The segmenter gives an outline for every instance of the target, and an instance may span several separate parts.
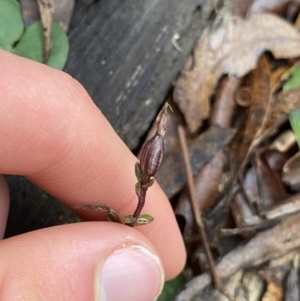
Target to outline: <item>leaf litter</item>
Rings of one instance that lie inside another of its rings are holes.
[[[238,6],[228,5],[217,13],[216,20],[203,31],[190,57],[180,73],[172,94],[168,99],[175,111],[175,117],[170,118],[171,137],[165,160],[156,178],[171,199],[184,239],[188,254],[187,264],[184,272],[189,280],[175,297],[175,301],[236,300],[259,301],[300,300],[299,291],[299,259],[300,199],[300,153],[296,142],[300,132],[288,123],[292,111],[300,107],[300,79],[299,74],[300,34],[297,28],[300,5],[298,1],[284,1],[280,2],[273,0],[264,6],[265,1],[246,1],[240,11]],[[180,125],[186,127],[187,144],[193,178],[192,193],[195,203],[190,204],[190,197],[185,186],[186,178],[176,129]],[[202,220],[206,238],[200,238],[195,222],[195,209]],[[299,125],[300,117],[295,116]]]
[[[254,14],[246,19],[234,16],[230,17],[223,26],[216,29],[208,28],[204,31],[198,43],[194,49],[192,57],[193,63],[191,69],[183,69],[174,89],[174,101],[180,108],[185,117],[188,129],[192,133],[196,132],[199,128],[204,120],[208,118],[210,113],[210,98],[213,93],[218,81],[223,74],[230,74],[238,77],[242,77],[255,68],[258,59],[263,52],[270,51],[275,58],[292,58],[300,55],[300,35],[294,27],[277,16],[270,14]],[[259,31],[254,29],[259,27]]]

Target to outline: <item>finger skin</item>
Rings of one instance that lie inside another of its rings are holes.
[[[2,124],[0,131],[0,173],[25,175],[36,184],[70,207],[87,204],[96,204],[109,206],[116,210],[120,216],[133,213],[137,200],[134,189],[136,181],[134,170],[136,159],[117,135],[83,88],[79,83],[66,74],[37,63],[0,51],[0,74],[4,75],[0,83],[0,119]],[[156,183],[148,192],[143,212],[153,215],[155,220],[151,225],[137,227],[154,245],[160,255],[164,266],[167,279],[174,277],[183,267],[185,262],[185,251],[181,236],[171,207],[165,195]],[[92,220],[98,218],[99,213],[91,211],[79,211],[83,218]]]
[[[63,225],[31,232],[0,241],[0,255],[1,259],[0,270],[0,300],[7,301],[24,300],[37,301],[60,300],[71,300],[78,301],[95,300],[97,282],[102,280],[97,277],[97,273],[109,255],[115,251],[131,245],[138,245],[146,248],[157,255],[156,251],[149,241],[137,230],[124,227],[118,224],[103,222],[100,229],[98,222],[85,222],[87,223]]]

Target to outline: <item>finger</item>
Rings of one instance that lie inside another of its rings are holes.
[[[109,206],[116,210],[121,216],[132,214],[136,206],[137,200],[134,189],[136,180],[134,173],[135,158],[115,133],[107,121],[92,101],[84,89],[68,75],[40,64],[0,51],[0,73],[5,75],[0,83],[0,116],[2,123],[0,130],[0,149],[1,155],[0,172],[4,173],[25,175],[35,183],[70,207],[86,204],[96,204]],[[167,278],[174,277],[183,267],[185,260],[185,253],[181,237],[170,204],[160,187],[156,184],[148,190],[144,212],[150,214],[155,217],[155,221],[149,225],[136,228],[151,240],[161,256]],[[98,214],[94,212],[81,212],[90,219],[95,218]]]
[[[152,245],[144,236],[134,229],[117,224],[102,222],[101,227],[95,222],[88,223],[64,225],[31,232],[4,240],[0,242],[0,300],[29,300],[33,301],[54,300],[72,300],[77,301],[96,300],[111,301],[120,300],[127,301],[138,300],[145,301],[154,300],[160,292],[164,281],[162,266],[157,253]]]
[[[9,209],[9,192],[7,184],[4,178],[0,174],[0,238],[1,240],[4,236],[7,221]]]

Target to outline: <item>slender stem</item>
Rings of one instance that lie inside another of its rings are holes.
[[[132,216],[136,219],[138,218],[144,206],[146,197],[146,193],[148,189],[148,187],[141,185],[141,188],[140,193],[138,199],[138,203],[136,208]],[[125,224],[132,227],[135,225],[135,220],[134,222],[128,223]]]
[[[196,202],[195,192],[193,179],[189,156],[186,139],[183,127],[180,124],[178,127],[178,134],[181,148],[185,165],[187,180],[188,188],[190,196],[191,205],[193,210],[194,218],[196,223],[197,229],[201,237],[204,248],[205,253],[207,257],[211,272],[212,279],[216,287],[218,288],[222,287],[221,282],[219,278],[216,273],[213,257],[209,246],[207,237],[202,219],[201,214]]]
[[[143,208],[145,203],[146,193],[146,192],[148,188],[141,188],[140,197],[138,199],[138,204],[136,209],[134,213],[133,212],[133,217],[137,219],[139,216]]]

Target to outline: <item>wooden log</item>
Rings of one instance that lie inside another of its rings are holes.
[[[79,1],[75,7],[74,17],[71,23],[70,40],[70,54],[65,70],[80,82],[87,90],[95,102],[120,136],[132,150],[139,145],[140,139],[145,133],[153,120],[184,63],[209,16],[212,8],[212,3],[208,2],[205,9],[201,10],[202,0],[146,0],[142,1],[130,0],[125,1],[117,0],[101,0],[89,6],[83,1]],[[76,11],[85,12],[80,19]]]

